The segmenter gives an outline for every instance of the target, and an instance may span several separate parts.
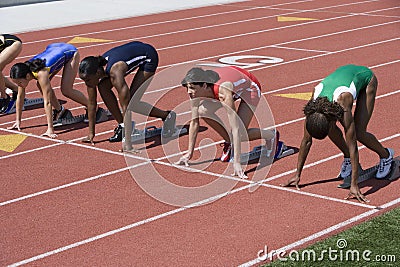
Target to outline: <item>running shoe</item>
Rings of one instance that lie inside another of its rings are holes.
[[[120,125],[118,125],[114,130],[114,134],[113,136],[109,138],[109,142],[121,142],[123,138],[123,134],[124,128]]]
[[[8,94],[6,97],[7,98],[0,98],[0,113],[4,113],[7,109],[11,100],[11,98]]]
[[[393,160],[394,152],[394,150],[390,148],[386,148],[389,153],[389,157],[387,158],[382,158],[381,157],[380,162],[377,168],[376,178],[379,179],[384,179],[389,173],[391,169],[391,165]]]
[[[65,114],[66,109],[61,105],[61,109],[59,110],[53,109],[53,122],[57,122],[63,118]]]
[[[227,142],[224,142],[224,143],[220,145],[223,146],[223,150],[222,154],[220,158],[220,161],[225,162],[229,162],[231,157],[231,143]]]
[[[162,136],[165,138],[171,137],[174,133],[175,132],[176,114],[174,111],[170,111],[167,117],[164,121],[162,129]]]
[[[342,163],[340,173],[340,177],[344,178],[350,176],[352,171],[352,167],[350,158],[344,158],[343,162]]]

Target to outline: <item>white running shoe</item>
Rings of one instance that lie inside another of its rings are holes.
[[[376,178],[379,179],[384,179],[389,173],[391,169],[391,165],[393,160],[394,152],[394,150],[390,148],[386,148],[389,153],[389,157],[387,158],[382,158],[381,157],[380,162],[377,168]]]
[[[352,171],[352,167],[350,158],[344,158],[344,160],[343,160],[340,172],[340,177],[344,178],[350,176]]]

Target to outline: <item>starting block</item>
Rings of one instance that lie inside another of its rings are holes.
[[[56,121],[53,122],[53,126],[56,127],[68,125],[83,122],[85,119],[85,115],[83,114],[75,116],[73,116],[70,110],[66,110],[67,113],[63,119]],[[106,109],[104,114],[103,112],[101,117],[97,119],[96,123],[102,122],[108,120],[108,116],[109,116],[112,114],[107,110]]]
[[[240,162],[243,164],[253,160],[258,159],[261,157],[269,157],[272,151],[273,150],[268,150],[264,145],[260,145],[253,148],[250,152],[244,153],[241,154],[240,158]],[[293,148],[289,148],[281,141],[280,140],[277,146],[277,150],[274,156],[274,160],[278,159],[294,154],[295,152]],[[231,163],[233,160],[233,156],[230,160]]]
[[[154,126],[151,126],[147,127],[143,130],[141,130],[134,128],[131,135],[131,141],[132,143],[142,141],[149,138],[155,137],[161,135],[162,131],[162,127],[158,128]],[[179,135],[187,133],[187,129],[185,128],[180,128],[176,127],[174,132],[171,137],[167,137],[169,138],[173,138],[179,136]],[[123,141],[124,142],[125,141],[125,137],[124,136]]]
[[[43,98],[34,98],[28,99],[30,98],[25,98],[24,101],[23,109],[21,110],[25,110],[25,108],[37,105],[43,104],[44,102]],[[12,99],[9,104],[7,108],[3,113],[6,114],[11,114],[16,112],[16,100]]]
[[[398,179],[400,176],[400,157],[395,157],[397,158],[394,158],[391,166],[391,170],[388,175],[384,178],[379,180],[387,180],[392,181]],[[375,177],[376,176],[377,168],[379,166],[374,166],[365,170],[361,170],[360,174],[358,178],[357,183],[360,183]],[[338,184],[338,188],[343,188],[345,189],[350,188],[351,182],[351,174],[350,176],[344,177],[343,183],[339,185]]]
[[[56,127],[73,124],[81,122],[85,121],[84,120],[85,115],[81,114],[83,115],[73,116],[71,112],[72,111],[66,110],[67,113],[63,119],[56,121],[53,122],[53,126]]]

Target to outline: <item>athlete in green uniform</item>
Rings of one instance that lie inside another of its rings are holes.
[[[354,196],[361,202],[367,201],[360,191],[357,183],[359,159],[357,144],[358,141],[379,155],[380,161],[376,176],[376,178],[381,179],[387,176],[390,171],[391,164],[393,159],[394,150],[390,148],[384,148],[374,135],[367,131],[367,126],[373,112],[377,88],[377,78],[369,68],[363,66],[349,65],[345,65],[337,69],[316,86],[312,98],[303,109],[306,116],[303,139],[302,140],[298,157],[297,170],[295,176],[288,180],[284,187],[293,184],[298,188],[301,173],[312,143],[312,138],[323,139],[328,136],[344,155],[344,160],[342,164],[341,177],[345,177],[351,175],[351,185],[349,194],[347,198]],[[344,136],[336,123],[338,120],[344,129]],[[352,114],[353,101],[356,100],[356,105],[354,114]]]

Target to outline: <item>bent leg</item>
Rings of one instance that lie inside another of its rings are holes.
[[[141,97],[142,98],[149,85],[154,74],[154,72],[150,72],[138,70],[132,82],[130,89],[131,101],[133,101],[130,108],[131,108],[133,112],[148,116],[159,118],[164,120],[168,117],[169,112],[160,109],[146,102],[141,101]]]
[[[368,148],[378,154],[380,158],[385,158],[389,157],[389,153],[382,145],[373,134],[367,132],[367,126],[372,115],[374,107],[377,88],[378,82],[374,74],[372,78],[365,91],[361,91],[357,99],[354,115],[356,130],[357,140],[359,141]]]
[[[86,96],[80,91],[73,88],[73,86],[78,70],[80,57],[79,52],[76,52],[71,60],[66,63],[64,67],[62,76],[61,85],[61,91],[63,95],[72,100],[86,107],[88,106],[88,100]]]
[[[9,86],[11,82],[6,79],[2,73],[6,65],[12,62],[18,55],[21,51],[22,50],[22,46],[21,42],[14,42],[12,45],[4,49],[0,54],[0,97],[2,98],[6,97],[5,92],[6,85],[11,89],[16,91],[18,88],[17,86],[13,84],[13,87]]]
[[[213,129],[226,141],[224,142],[230,143],[230,136],[221,119],[216,115],[216,111],[222,107],[222,104],[219,102],[215,102],[208,100],[203,100],[198,110],[199,112],[199,116]]]
[[[265,139],[269,140],[275,137],[275,133],[271,130],[267,130],[256,128],[248,128],[251,121],[254,115],[254,110],[255,112],[256,107],[248,104],[241,100],[241,102],[239,105],[237,113],[243,123],[244,126],[247,130],[247,134],[244,133],[244,130],[241,131],[241,140],[244,141],[249,141],[261,139]]]
[[[123,123],[123,116],[119,108],[118,100],[112,90],[111,90],[113,86],[111,82],[110,78],[103,78],[98,85],[99,92],[105,104],[110,112],[114,118],[119,124]]]
[[[345,158],[350,158],[350,154],[345,140],[342,132],[336,124],[329,130],[328,136],[333,143],[338,147],[343,154]]]

